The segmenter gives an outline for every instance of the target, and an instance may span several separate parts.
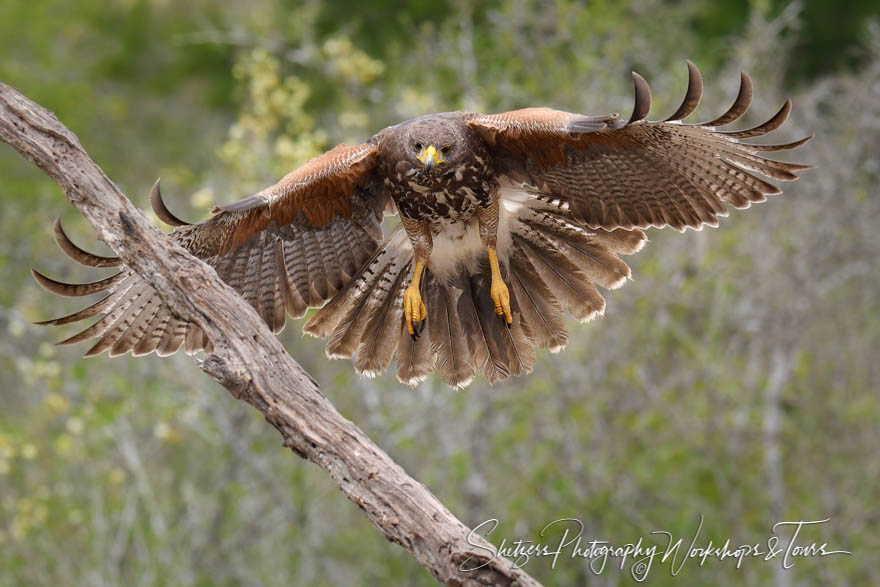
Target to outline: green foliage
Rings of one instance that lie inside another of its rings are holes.
[[[796,157],[819,166],[780,198],[732,216],[720,229],[680,234],[652,231],[648,248],[631,261],[636,279],[619,292],[608,292],[607,317],[589,325],[569,324],[572,339],[565,353],[540,355],[533,375],[488,389],[480,381],[464,392],[452,392],[433,379],[410,391],[388,375],[369,381],[355,377],[348,362],[327,362],[322,342],[302,337],[295,323],[283,335],[284,344],[342,410],[470,526],[497,517],[492,539],[559,540],[560,527],[541,538],[541,528],[557,518],[580,518],[587,537],[625,543],[662,529],[689,538],[702,515],[707,540],[764,541],[777,520],[833,518],[814,538],[855,555],[801,560],[790,573],[797,584],[878,584],[880,576],[870,557],[880,543],[872,524],[880,481],[880,398],[877,239],[879,37],[865,18],[878,10],[865,1],[848,10],[818,0],[785,11],[781,2],[576,2],[568,1],[356,3],[131,0],[113,3],[0,2],[0,79],[57,112],[103,168],[140,205],[159,174],[173,209],[189,219],[205,214],[211,202],[239,200],[335,143],[361,141],[383,126],[426,112],[464,108],[490,111],[543,104],[594,114],[629,111],[632,98],[628,70],[635,67],[652,82],[656,117],[676,108],[686,80],[685,57],[702,67],[707,91],[697,119],[717,114],[729,103],[740,68],[755,74],[755,121],[775,110],[784,95],[783,74],[799,86],[785,140],[815,132],[818,138]],[[432,579],[405,551],[387,543],[319,469],[295,460],[257,413],[208,382],[187,357],[79,359],[84,348],[53,347],[62,334],[29,324],[82,306],[41,293],[27,274],[29,264],[65,281],[89,280],[96,274],[71,265],[52,245],[50,222],[60,213],[75,242],[92,243],[89,230],[47,178],[4,146],[0,151],[0,402],[0,584],[362,585],[432,585]],[[660,566],[650,574],[652,584],[767,584],[777,579],[774,563],[751,560],[738,570],[726,563],[688,564],[677,578]],[[547,585],[631,582],[625,572],[609,567],[598,580],[582,561],[540,559],[524,567]]]

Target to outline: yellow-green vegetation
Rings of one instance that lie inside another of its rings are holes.
[[[732,215],[719,229],[682,234],[651,231],[647,248],[632,260],[635,280],[609,295],[606,317],[588,325],[571,324],[571,345],[560,355],[541,354],[533,375],[490,388],[478,383],[459,393],[432,379],[415,389],[402,388],[391,375],[368,381],[355,377],[348,362],[327,362],[322,342],[302,337],[296,322],[281,335],[286,346],[337,406],[470,526],[497,517],[492,539],[559,541],[561,527],[539,537],[543,525],[563,517],[581,519],[588,539],[629,543],[660,529],[689,540],[703,515],[702,538],[741,544],[765,543],[776,521],[832,519],[803,539],[854,554],[801,559],[784,572],[779,561],[690,561],[675,578],[657,562],[648,579],[655,585],[880,584],[877,506],[880,495],[880,299],[879,295],[880,32],[876,2],[802,2],[800,12],[781,1],[483,2],[260,2],[136,0],[115,3],[10,0],[0,3],[0,79],[57,113],[114,181],[142,208],[154,178],[161,176],[169,205],[187,219],[201,218],[213,202],[240,200],[337,142],[359,142],[387,124],[434,111],[468,109],[494,111],[541,104],[591,114],[628,113],[632,98],[628,71],[637,68],[652,84],[656,119],[675,110],[686,84],[686,57],[700,65],[707,87],[697,118],[708,119],[727,108],[742,68],[755,77],[756,101],[745,125],[766,119],[789,96],[796,106],[779,142],[818,134],[795,158],[818,166],[772,201]],[[60,214],[74,241],[106,254],[50,179],[3,145],[0,161],[0,585],[432,585],[432,579],[405,551],[386,542],[322,472],[280,447],[280,437],[254,411],[208,380],[188,358],[79,358],[86,347],[53,347],[65,332],[30,325],[81,307],[40,291],[27,274],[30,264],[64,281],[87,280],[97,274],[73,265],[53,247],[51,223]],[[583,560],[561,557],[554,569],[547,558],[531,560],[524,568],[547,585],[630,584],[629,569],[609,564],[597,579]]]

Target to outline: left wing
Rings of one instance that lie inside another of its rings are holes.
[[[664,121],[645,121],[652,100],[646,80],[634,72],[635,106],[628,122],[613,116],[590,117],[543,108],[531,108],[493,115],[475,115],[467,122],[491,148],[500,174],[533,187],[536,195],[562,199],[575,219],[590,228],[609,230],[672,226],[677,229],[698,228],[705,224],[717,226],[717,217],[728,215],[724,202],[741,209],[782,191],[758,175],[784,181],[797,180],[796,172],[810,167],[766,159],[762,153],[796,148],[813,137],[778,145],[754,145],[740,140],[767,134],[783,124],[792,109],[789,101],[767,122],[746,131],[721,131],[716,128],[737,120],[747,111],[752,99],[752,80],[743,72],[739,94],[727,113],[709,122],[688,125],[680,122],[695,111],[702,93],[702,80],[698,69],[688,60],[689,82],[687,93],[678,110]]]

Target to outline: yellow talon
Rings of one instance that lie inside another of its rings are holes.
[[[508,288],[504,282],[500,280],[493,280],[490,291],[491,297],[494,304],[496,312],[499,316],[503,315],[508,324],[512,323],[512,318],[510,304],[510,300]]]
[[[500,268],[495,248],[489,247],[488,252],[490,263],[492,282],[491,280],[490,292],[491,298],[494,304],[496,312],[499,316],[504,316],[505,320],[508,325],[512,323],[512,315],[511,311],[509,291],[501,276]]]
[[[419,291],[421,273],[424,265],[422,262],[417,262],[415,268],[413,277],[410,284],[404,292],[404,316],[406,323],[408,332],[414,339],[418,337],[419,333],[415,330],[414,325],[421,322],[426,319],[427,313],[426,308]]]

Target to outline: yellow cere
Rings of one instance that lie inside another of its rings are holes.
[[[417,157],[421,162],[426,164],[429,159],[433,161],[432,165],[433,164],[439,164],[445,162],[445,160],[439,154],[437,150],[434,145],[430,145],[419,155]]]

